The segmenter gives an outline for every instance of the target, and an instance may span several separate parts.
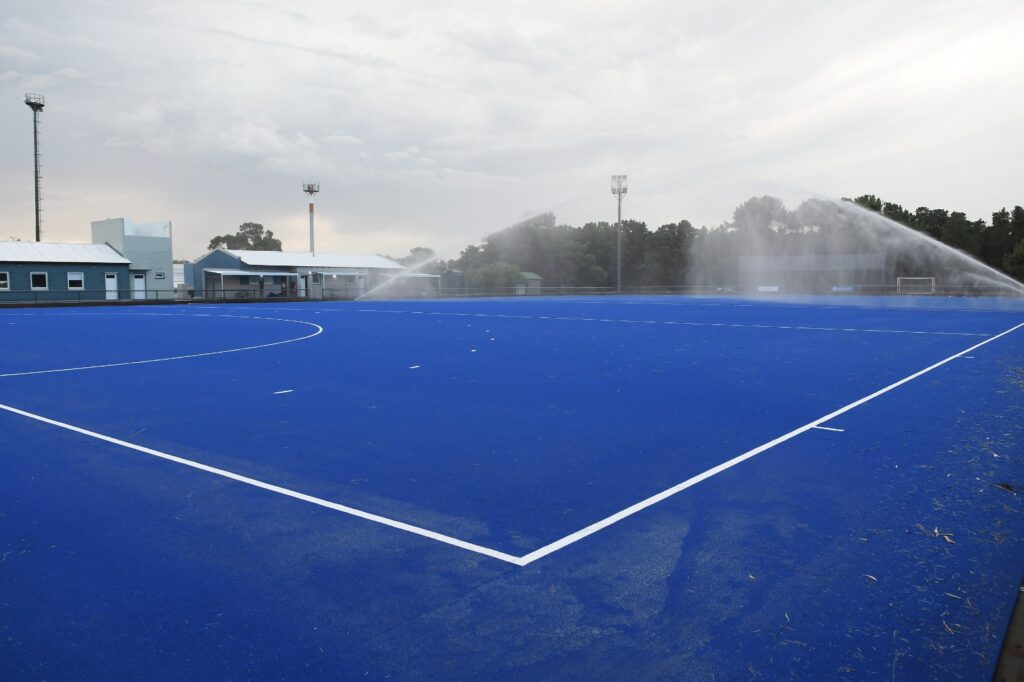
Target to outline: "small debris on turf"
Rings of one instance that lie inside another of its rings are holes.
[[[862,574],[867,578],[871,580],[871,581],[878,582],[878,580],[875,576],[868,574]]]
[[[962,600],[962,597],[956,595],[951,593],[945,592],[944,593],[945,595],[958,600]]]
[[[422,367],[419,365],[412,365],[414,366],[410,366],[409,369],[416,369]]]

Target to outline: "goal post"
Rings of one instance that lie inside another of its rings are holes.
[[[923,295],[935,294],[935,277],[897,277],[897,294]]]

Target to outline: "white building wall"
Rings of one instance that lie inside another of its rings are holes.
[[[172,227],[170,221],[144,224],[135,224],[125,218],[92,221],[92,243],[107,243],[131,261],[131,270],[146,270],[146,291],[172,291],[174,286],[172,255]]]

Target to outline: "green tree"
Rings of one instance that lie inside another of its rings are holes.
[[[882,214],[889,219],[909,227],[913,227],[914,219],[914,214],[907,210],[897,203],[885,202],[882,208]]]
[[[641,285],[644,280],[644,264],[650,232],[644,222],[635,220],[622,220],[622,285]]]
[[[789,215],[782,201],[778,198],[767,196],[753,197],[737,207],[734,211],[733,218],[733,227],[747,231],[764,232],[776,226],[783,226],[788,223]]]
[[[251,222],[247,222],[240,225],[236,233],[217,236],[211,239],[208,249],[212,251],[219,248],[264,251],[282,251],[282,242],[274,237],[273,231],[266,230],[262,224]]]
[[[1003,263],[1003,268],[1008,274],[1024,283],[1024,238],[1016,246],[1013,251],[1005,256]]]
[[[467,285],[472,288],[483,289],[510,289],[526,282],[518,268],[511,264],[503,262],[497,262],[472,269],[466,272]]]
[[[664,224],[648,237],[643,266],[643,284],[650,285],[679,286],[686,283],[686,265],[687,257],[696,233],[689,221],[682,220],[677,223]]]
[[[916,210],[914,221],[911,226],[918,230],[927,234],[937,240],[941,240],[941,235],[949,219],[949,212],[942,209],[931,209],[927,207],[920,207]]]
[[[472,244],[469,245],[461,252],[459,257],[450,262],[451,269],[459,269],[467,272],[473,269],[479,268],[492,262],[481,246]]]
[[[941,241],[953,247],[976,256],[980,255],[980,236],[977,232],[974,224],[969,221],[963,212],[951,212],[948,219],[942,228],[939,237]]]
[[[606,287],[615,285],[616,253],[616,241],[615,226],[607,222],[587,222],[577,232],[577,236],[586,254],[592,259],[593,267],[586,267],[587,282],[580,282],[584,286]]]
[[[995,267],[1001,267],[1005,258],[1011,254],[1015,247],[1018,240],[1014,239],[1013,230],[1013,220],[1009,211],[1004,208],[993,213],[991,226],[986,230],[982,242],[982,255],[985,262]]]
[[[883,208],[883,204],[882,200],[874,195],[866,194],[852,199],[843,197],[843,201],[851,202],[875,212],[882,212]]]

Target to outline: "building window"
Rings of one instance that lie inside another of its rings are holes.
[[[30,286],[31,290],[48,290],[48,274],[45,272],[32,272],[30,275]]]
[[[84,290],[84,274],[80,272],[67,272],[67,284],[68,290]]]
[[[250,283],[250,277],[247,275],[240,275],[238,278],[239,285],[243,285],[248,286]]]
[[[6,291],[10,290],[10,281],[8,272],[0,272],[0,290]]]

